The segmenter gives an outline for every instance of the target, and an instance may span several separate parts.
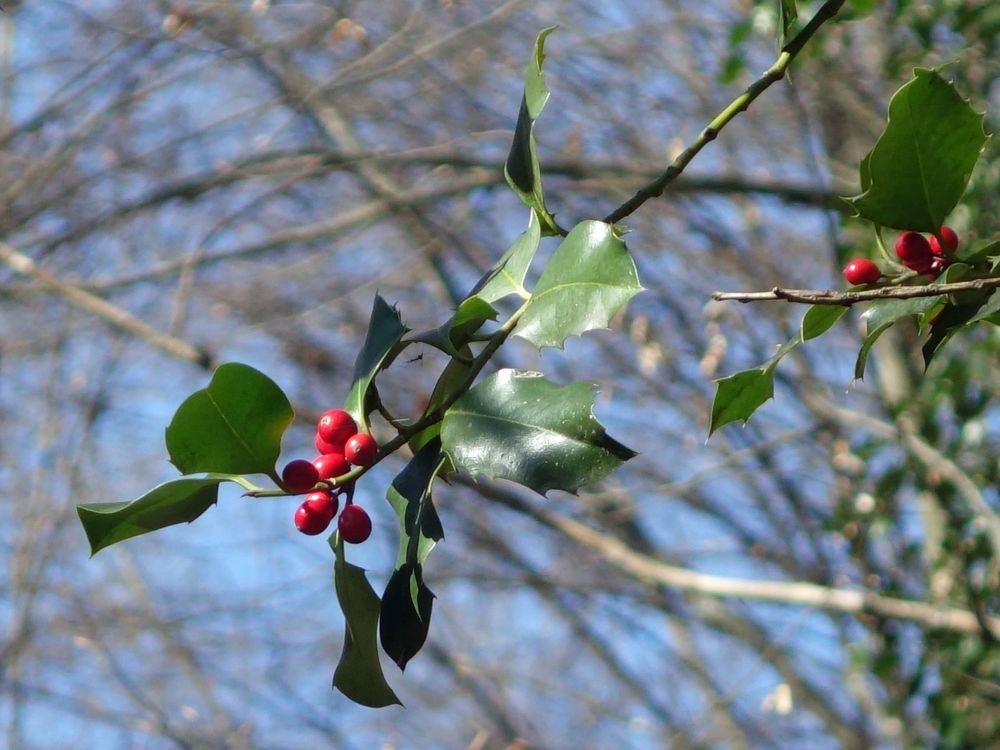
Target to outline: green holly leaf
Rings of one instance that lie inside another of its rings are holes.
[[[611,225],[599,221],[589,220],[576,225],[558,247],[542,273],[515,329],[514,333],[540,348],[546,346],[562,347],[567,337],[607,326],[611,318],[626,302],[643,289],[638,280],[635,265],[625,245]]]
[[[862,194],[849,200],[860,216],[876,224],[903,230],[930,232],[939,229],[963,195],[986,138],[983,128],[984,115],[978,113],[957,92],[954,87],[935,71],[916,68],[913,79],[898,90],[890,101],[887,126],[870,153],[861,164]]]
[[[803,317],[800,327],[800,338],[804,342],[822,335],[834,325],[848,312],[849,308],[845,306],[823,305],[811,305]]]
[[[882,302],[875,302],[862,316],[866,326],[866,337],[860,349],[856,362],[854,376],[856,380],[863,379],[868,356],[872,347],[879,337],[894,324],[903,317],[920,315],[932,309],[941,302],[942,296],[927,297],[897,300],[889,300]]]
[[[172,525],[192,522],[217,502],[218,485],[226,481],[243,482],[242,477],[218,475],[209,475],[201,478],[184,477],[160,484],[139,498],[128,502],[93,503],[77,505],[77,512],[90,544],[92,554],[121,541]]]
[[[408,330],[402,321],[398,311],[376,293],[365,341],[356,359],[352,385],[344,404],[344,409],[350,413],[360,426],[367,428],[369,410],[367,400],[374,378],[381,368],[387,365],[387,359],[391,353],[395,352],[402,337]]]
[[[742,421],[744,425],[756,410],[773,397],[774,363],[766,366],[745,370],[717,380],[717,388],[712,407],[709,435],[713,434],[717,429],[731,422]]]
[[[545,58],[544,48],[545,38],[555,30],[555,26],[542,30],[537,37],[525,80],[525,86],[511,147],[504,169],[507,182],[523,201],[530,206],[538,217],[544,234],[549,235],[564,233],[546,207],[544,199],[534,131],[534,124],[544,108],[549,95],[542,69]]]
[[[778,45],[779,49],[783,49],[787,40],[789,33],[793,28],[798,16],[796,4],[796,0],[778,0],[778,14],[779,18],[778,31]]]
[[[165,432],[166,446],[172,463],[184,474],[211,472],[226,474],[274,474],[274,466],[279,456],[281,437],[295,415],[288,399],[278,386],[264,374],[244,364],[228,363],[217,368],[208,386],[194,393],[180,405]]]
[[[439,440],[434,439],[422,448],[393,481],[387,492],[387,498],[395,511],[400,522],[400,540],[394,571],[383,594],[380,618],[380,639],[383,649],[402,670],[408,662],[422,647],[428,634],[434,596],[423,580],[423,564],[436,543],[443,538],[444,532],[431,498],[431,488],[445,461]]]
[[[930,325],[930,333],[922,348],[925,371],[930,364],[933,358],[956,333],[974,320],[982,319],[978,315],[985,310],[984,318],[996,312],[995,306],[986,303],[989,292],[976,292],[975,301],[957,304],[950,304],[944,307]]]
[[[511,294],[516,294],[526,299],[529,295],[524,286],[525,277],[539,245],[541,233],[536,215],[533,211],[529,218],[528,228],[518,238],[489,272],[483,277],[470,294],[491,304]]]
[[[334,545],[335,556],[335,584],[338,601],[345,617],[345,633],[343,651],[333,678],[333,686],[354,702],[368,707],[377,708],[401,703],[385,679],[379,660],[377,637],[377,631],[380,608],[379,598],[367,580],[364,569],[347,563],[344,558],[343,543]]]
[[[469,390],[448,409],[442,422],[441,437],[444,450],[454,465],[472,473],[515,481],[543,494],[553,488],[575,493],[580,487],[597,481],[634,456],[635,452],[610,437],[592,414],[596,387],[582,382],[562,387],[546,380],[540,373],[503,369]]]
[[[756,410],[773,397],[774,372],[779,361],[798,346],[825,333],[849,311],[846,306],[812,305],[803,316],[799,331],[778,348],[770,360],[762,366],[745,370],[717,380],[716,394],[713,400],[709,429],[710,437],[718,428],[735,421],[741,421],[744,425]]]

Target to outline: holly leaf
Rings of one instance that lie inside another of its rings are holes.
[[[433,504],[430,493],[433,482],[440,470],[444,457],[441,452],[441,440],[433,439],[422,447],[392,482],[385,495],[399,518],[401,536],[395,565],[397,569],[407,561],[423,564],[434,545],[444,537],[442,525]]]
[[[379,660],[377,638],[377,630],[380,607],[379,598],[367,580],[364,569],[348,563],[344,560],[343,543],[334,544],[335,556],[335,584],[338,601],[345,617],[345,633],[343,651],[333,678],[333,686],[354,702],[368,707],[377,708],[401,703],[385,679]]]
[[[847,306],[824,305],[811,305],[801,320],[800,331],[800,337],[803,342],[817,337],[823,334],[839,321],[849,310]]]
[[[468,391],[447,410],[442,421],[441,434],[443,449],[454,465],[472,473],[515,481],[543,494],[553,488],[575,493],[580,487],[597,481],[637,454],[609,436],[593,415],[596,386],[584,383],[560,386],[547,380],[539,373],[504,368]]]
[[[137,499],[128,502],[94,503],[77,505],[77,511],[90,545],[92,555],[118,542],[172,525],[192,522],[217,502],[218,485],[226,481],[241,481],[241,477],[210,475],[202,478],[185,477],[169,481],[159,485]]]
[[[547,346],[562,347],[567,337],[598,328],[606,328],[611,318],[626,302],[643,289],[638,280],[635,265],[625,245],[611,225],[596,220],[588,220],[576,225],[555,251],[542,273],[513,333],[541,348]]]
[[[403,336],[408,330],[402,321],[398,311],[376,293],[365,341],[356,358],[352,385],[344,404],[344,409],[349,412],[361,426],[367,427],[367,398],[374,379],[379,370],[386,364],[386,359],[396,348]]]
[[[529,218],[528,228],[518,238],[489,272],[483,277],[470,294],[491,304],[509,295],[516,294],[526,299],[529,295],[524,286],[525,277],[539,245],[541,233],[537,216],[533,211]]]
[[[717,380],[717,390],[713,401],[709,432],[710,436],[719,428],[729,423],[740,420],[745,424],[757,409],[773,397],[774,369],[775,362],[766,366],[745,370]]]
[[[524,203],[531,207],[537,216],[544,235],[565,234],[545,205],[534,131],[534,125],[548,100],[549,94],[542,69],[545,58],[544,48],[545,38],[555,30],[555,25],[542,30],[537,37],[526,75],[524,91],[510,151],[504,169],[507,182]]]
[[[393,481],[387,492],[387,498],[397,515],[400,525],[400,540],[394,571],[383,594],[380,618],[380,639],[383,649],[402,670],[408,662],[422,647],[428,634],[434,596],[423,580],[423,564],[436,543],[443,538],[444,532],[431,498],[431,487],[444,462],[440,441],[435,438],[422,448]]]
[[[210,472],[226,474],[274,474],[274,466],[279,456],[281,437],[295,415],[288,399],[278,386],[264,374],[244,364],[227,362],[216,369],[208,386],[194,393],[180,405],[165,432],[166,445],[171,461],[183,474]]]
[[[979,292],[975,301],[961,304],[951,304],[944,307],[931,324],[929,337],[922,347],[925,371],[929,366],[933,358],[956,333],[975,319],[982,319],[977,316],[985,309],[987,313],[982,317],[987,317],[997,310],[995,305],[985,304],[989,293]]]
[[[793,27],[798,16],[796,4],[796,0],[778,0],[778,13],[779,17],[778,32],[778,45],[779,49],[783,49],[789,34]]]
[[[943,298],[938,296],[876,302],[863,313],[862,318],[866,326],[866,337],[860,349],[856,362],[854,376],[856,380],[863,379],[868,356],[872,347],[879,337],[902,317],[921,315],[936,306]]]
[[[740,421],[745,424],[757,409],[773,397],[774,372],[779,361],[798,346],[825,333],[849,311],[846,306],[812,305],[803,316],[799,331],[779,347],[768,362],[758,367],[738,372],[716,381],[716,394],[713,400],[709,429],[709,437],[719,428],[734,421]]]
[[[460,303],[455,313],[448,321],[438,328],[415,335],[410,340],[423,342],[440,350],[453,357],[463,358],[460,351],[487,320],[494,320],[497,316],[497,311],[487,302],[477,296],[470,296]]]
[[[931,232],[939,229],[963,195],[986,138],[983,128],[984,116],[976,111],[958,94],[953,85],[932,70],[916,68],[913,79],[898,90],[890,100],[887,126],[870,153],[861,164],[862,194],[849,200],[860,216],[876,224],[904,230]]]
[[[407,562],[393,572],[383,594],[380,621],[380,638],[383,649],[403,671],[408,662],[424,645],[429,630],[434,594],[423,582],[422,568],[420,564]]]

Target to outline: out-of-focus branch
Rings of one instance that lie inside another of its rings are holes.
[[[831,587],[800,581],[778,581],[737,578],[703,573],[666,563],[632,549],[619,539],[592,528],[574,519],[523,502],[512,493],[502,493],[502,500],[601,557],[609,564],[638,580],[693,594],[718,598],[734,598],[810,607],[830,612],[904,620],[927,628],[969,633],[981,633],[984,626],[988,626],[994,636],[1000,636],[1000,617],[979,618],[972,611],[951,607],[938,607],[922,601],[898,599],[866,590]]]
[[[179,338],[162,333],[125,310],[91,293],[61,280],[53,274],[37,265],[34,260],[4,243],[0,243],[0,260],[18,274],[32,277],[45,287],[60,295],[71,304],[105,321],[114,327],[142,339],[172,356],[192,363],[204,369],[212,369],[214,362],[212,355]]]
[[[775,287],[769,291],[747,292],[713,292],[712,299],[719,301],[737,301],[745,303],[760,301],[784,301],[803,304],[848,306],[862,302],[886,299],[909,299],[972,291],[1000,288],[1000,277],[996,277],[941,284],[929,284],[921,286],[887,286],[867,290],[844,292],[824,290],[790,289]]]

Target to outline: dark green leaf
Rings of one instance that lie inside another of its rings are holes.
[[[434,595],[424,583],[421,564],[404,563],[402,567],[396,569],[390,578],[382,598],[380,625],[380,640],[385,653],[403,670],[408,662],[424,645],[429,629]]]
[[[547,235],[563,233],[545,205],[541,181],[541,172],[538,160],[534,131],[535,122],[543,110],[549,96],[542,69],[545,57],[544,48],[545,39],[557,27],[550,27],[543,30],[537,37],[525,81],[525,86],[511,147],[504,169],[508,183],[524,202],[533,209],[540,221],[543,233]]]
[[[593,415],[595,387],[584,382],[562,387],[548,381],[538,373],[504,369],[493,375],[464,394],[445,414],[441,432],[443,447],[455,466],[492,478],[505,478],[522,484],[542,494],[551,489],[560,489],[571,492],[600,479],[634,456],[635,452],[611,438]]]
[[[275,462],[279,456],[281,437],[295,415],[286,396],[276,384],[262,373],[244,364],[228,363],[217,368],[207,388],[197,391],[180,405],[166,431],[166,446],[172,463],[184,474],[211,472],[230,474],[273,474]]]
[[[989,258],[1000,256],[1000,241],[993,241],[984,245],[973,247],[961,248],[956,256],[956,260],[963,262],[971,266],[985,264]]]
[[[412,336],[410,340],[424,342],[456,358],[464,358],[459,350],[467,344],[472,336],[478,331],[487,320],[494,320],[497,316],[497,312],[489,303],[477,296],[470,296],[461,302],[452,318],[438,328]]]
[[[161,484],[139,498],[129,502],[95,503],[78,505],[77,511],[87,536],[93,554],[115,543],[172,525],[192,522],[217,502],[218,486],[223,481],[236,481],[230,477],[213,475],[201,478],[180,478]]]
[[[860,349],[856,362],[854,376],[856,380],[863,379],[868,356],[872,347],[880,336],[902,317],[921,315],[940,303],[942,296],[935,296],[902,300],[890,300],[883,302],[875,302],[862,316],[866,326],[866,337]]]
[[[914,298],[908,299],[880,301],[873,302],[871,306],[862,316],[866,328],[866,332],[869,336],[877,329],[888,323],[892,324],[907,316],[917,316],[926,312],[942,301],[943,295]]]
[[[511,294],[518,294],[526,299],[529,295],[524,286],[524,281],[528,270],[538,248],[540,239],[539,221],[533,211],[529,218],[528,228],[518,238],[497,263],[476,286],[470,294],[491,304]]]
[[[567,338],[594,329],[606,327],[612,317],[629,299],[642,290],[633,261],[625,245],[610,224],[590,220],[579,223],[561,243],[544,269],[514,332],[538,347],[550,346],[561,347]]]
[[[895,93],[890,102],[887,126],[861,168],[862,194],[850,200],[860,216],[877,224],[896,228],[929,232],[938,230],[961,198],[986,138],[983,128],[983,115],[979,114],[935,71],[917,68],[914,72],[914,78]]]
[[[343,543],[335,545],[335,582],[337,597],[345,618],[345,634],[343,651],[333,679],[333,685],[351,700],[365,706],[376,708],[401,703],[385,679],[379,660],[377,634],[380,600],[367,580],[364,569],[347,563],[343,555]]]
[[[376,294],[365,341],[356,359],[352,386],[345,401],[344,408],[362,425],[367,426],[367,415],[369,411],[366,402],[373,380],[388,356],[394,349],[408,329],[402,322],[399,313],[395,308],[388,305],[380,295]]]
[[[401,538],[395,565],[398,569],[406,561],[423,564],[430,551],[444,535],[442,526],[431,499],[431,486],[439,471],[443,457],[440,440],[432,440],[420,449],[401,472],[396,476],[387,491],[387,499],[399,518]]]
[[[991,307],[984,304],[987,297],[987,292],[977,292],[978,298],[975,302],[964,304],[954,304],[944,307],[936,317],[930,328],[930,334],[922,348],[922,352],[925,369],[929,366],[933,358],[944,346],[951,337],[974,319],[978,319],[977,314],[984,308]],[[985,318],[997,310],[986,311]]]
[[[773,396],[774,364],[768,366],[742,371],[716,381],[717,389],[713,402],[709,434],[729,423],[739,420],[745,424],[756,410]]]
[[[841,319],[847,313],[849,308],[845,306],[821,305],[812,305],[806,312],[802,320],[800,328],[800,336],[803,341],[807,341],[823,334]]]
[[[1000,312],[1000,290],[994,290],[989,296],[988,300],[979,308],[977,313],[968,321],[970,324],[989,319]]]

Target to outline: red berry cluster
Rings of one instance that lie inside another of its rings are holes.
[[[347,503],[338,520],[338,531],[345,542],[357,544],[367,540],[372,530],[372,521],[365,510],[352,502],[353,484],[337,485],[337,479],[350,471],[352,466],[367,467],[374,463],[378,447],[371,435],[359,431],[357,424],[348,412],[341,409],[333,409],[324,413],[318,422],[314,443],[319,455],[312,461],[297,459],[290,461],[283,469],[282,480],[287,490],[295,494],[308,493],[294,515],[295,526],[303,533],[316,536],[328,528],[339,508],[339,493],[347,494]],[[316,487],[322,481],[326,486]]]
[[[903,232],[896,241],[895,250],[901,262],[906,268],[925,274],[933,280],[950,264],[952,255],[957,251],[959,243],[957,234],[950,227],[944,226],[935,235],[931,235],[929,239],[914,231]],[[881,270],[869,259],[853,259],[845,267],[843,273],[847,282],[853,285],[876,283],[881,277]]]

